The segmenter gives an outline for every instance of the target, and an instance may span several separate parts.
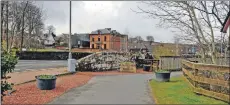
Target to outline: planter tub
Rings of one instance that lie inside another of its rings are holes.
[[[144,71],[150,71],[150,67],[152,66],[149,65],[144,65],[143,68]]]
[[[170,78],[170,72],[157,72],[155,73],[156,77],[156,80],[160,82],[169,82]]]
[[[42,90],[51,90],[55,88],[56,84],[56,77],[53,79],[41,79],[37,77],[39,76],[35,76],[37,83],[37,87]]]

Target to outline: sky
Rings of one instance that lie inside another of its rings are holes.
[[[138,1],[72,1],[72,33],[90,33],[98,29],[110,28],[124,34],[128,34],[129,37],[140,36],[145,39],[149,35],[154,37],[155,41],[160,42],[174,42],[173,39],[174,33],[170,29],[166,29],[157,27],[158,19],[154,19],[150,18],[146,15],[142,14],[137,14],[131,10],[137,10],[137,6],[143,7]],[[69,33],[69,19],[70,15],[69,6],[69,1],[36,1],[36,5],[42,8],[44,12],[44,20],[45,26],[52,25],[56,28],[55,33],[59,35],[63,33]]]

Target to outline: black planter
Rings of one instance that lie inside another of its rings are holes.
[[[169,82],[170,78],[170,72],[157,72],[155,73],[156,77],[156,80],[160,82]]]
[[[51,90],[55,88],[56,86],[56,75],[54,79],[41,79],[37,77],[39,76],[35,76],[37,83],[37,87],[42,90]]]
[[[143,68],[144,71],[150,71],[150,67],[152,66],[149,65],[144,65]]]

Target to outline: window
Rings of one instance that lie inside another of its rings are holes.
[[[104,49],[108,49],[106,47],[106,44],[104,44]]]
[[[94,38],[92,38],[92,41],[94,41]]]
[[[98,41],[100,41],[100,37],[99,36]]]
[[[94,44],[93,43],[91,47],[92,47],[93,50],[94,48]]]
[[[106,36],[104,36],[104,41],[106,41]]]

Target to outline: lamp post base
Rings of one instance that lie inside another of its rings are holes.
[[[68,72],[76,72],[75,67],[76,69],[76,60],[74,59],[68,59]]]

